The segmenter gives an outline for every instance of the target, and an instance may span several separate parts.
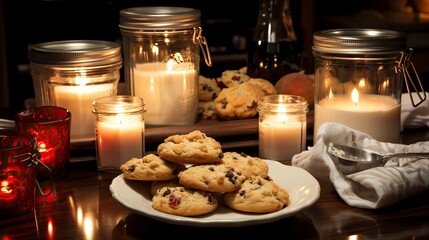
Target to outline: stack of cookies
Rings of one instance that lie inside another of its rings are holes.
[[[257,105],[258,99],[266,95],[276,94],[276,88],[267,80],[259,78],[252,78],[246,74],[246,68],[242,68],[238,70],[225,70],[219,78],[208,78],[201,75],[199,77],[199,106],[201,117],[204,119],[214,119],[219,118],[225,120],[231,120],[251,118],[257,115]]]
[[[156,210],[170,214],[184,216],[196,216],[213,212],[218,206],[220,201],[230,208],[238,211],[256,213],[267,213],[277,211],[289,205],[289,194],[274,182],[268,175],[268,165],[264,160],[241,153],[233,152],[222,152],[221,144],[201,131],[196,130],[186,134],[169,136],[158,147],[158,155],[149,154],[141,158],[132,158],[120,167],[125,179],[132,180],[151,181],[152,207]]]

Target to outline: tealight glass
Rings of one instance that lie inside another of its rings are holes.
[[[55,106],[42,106],[24,110],[16,115],[16,119],[17,129],[22,132],[34,136],[37,140],[38,150],[41,155],[40,161],[46,165],[52,172],[53,177],[56,179],[64,177],[68,174],[70,140],[71,112],[64,108]],[[40,178],[48,178],[52,175],[44,169],[42,169]]]
[[[37,149],[36,139],[30,135],[11,130],[0,130],[0,218],[10,217],[30,212],[34,210],[35,200],[35,196],[36,170],[36,166],[31,162],[36,160],[35,154]]]
[[[259,156],[262,158],[274,160],[291,160],[294,155],[299,153],[305,149],[306,145],[307,120],[308,104],[305,98],[293,95],[277,94],[279,95],[267,95],[258,100],[259,126]]]
[[[134,96],[120,95],[98,98],[93,103],[93,112],[95,116],[96,148],[97,167],[99,171],[118,172],[121,165],[132,158],[141,158],[144,154],[144,134],[145,124],[144,119],[145,105],[142,98]]]

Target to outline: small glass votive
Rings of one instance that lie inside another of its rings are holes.
[[[306,143],[307,121],[306,115],[308,111],[308,104],[305,98],[299,96],[278,94],[280,95],[268,95],[261,98],[258,102],[259,124],[259,156],[262,158],[274,160],[291,160],[294,155],[299,153],[305,149]]]
[[[71,113],[67,109],[55,106],[42,106],[24,110],[16,115],[16,124],[18,130],[36,137],[39,151],[41,156],[39,160],[47,166],[51,171],[54,179],[62,178],[68,174],[70,141]],[[51,173],[47,172],[47,169],[42,169],[40,177],[43,179],[51,176]]]
[[[99,171],[116,172],[120,172],[119,167],[124,163],[132,158],[141,158],[144,154],[144,134],[145,124],[144,119],[145,105],[143,99],[139,97],[133,96],[118,95],[116,96],[103,97],[96,99],[93,103],[93,112],[95,116],[96,148],[97,167]]]
[[[32,160],[36,160],[35,154],[37,149],[36,139],[30,135],[11,130],[0,130],[0,218],[11,217],[26,213],[30,213],[34,210],[35,198],[36,169],[35,165],[31,164]]]

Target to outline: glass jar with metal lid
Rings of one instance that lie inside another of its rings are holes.
[[[181,7],[158,7],[137,7],[120,10],[120,28],[123,40],[124,66],[124,75],[127,89],[131,95],[140,97],[144,99],[147,109],[145,116],[146,125],[186,125],[195,123],[198,115],[198,86],[200,55],[201,48],[206,64],[211,67],[211,60],[206,40],[202,35],[202,29],[200,25],[201,12],[197,9]]]
[[[404,79],[410,92],[409,86],[413,86],[418,93],[418,87],[423,88],[417,75],[418,84],[413,83],[408,67],[412,65],[412,71],[416,73],[413,65],[410,61],[412,50],[406,48],[406,37],[404,33],[390,30],[376,29],[351,28],[349,29],[334,29],[315,32],[313,38],[313,53],[315,60],[315,98],[314,141],[316,141],[319,127],[326,122],[335,122],[343,124],[354,129],[368,134],[377,140],[387,142],[399,142],[401,127],[400,117],[401,111],[401,99]],[[421,103],[426,97],[424,91],[420,96]]]
[[[112,96],[117,95],[118,83],[120,79],[120,69],[122,66],[122,57],[120,45],[114,42],[93,40],[66,40],[41,43],[32,45],[30,51],[30,64],[37,106],[50,105],[63,107],[67,109],[72,113],[71,132],[71,140],[80,139],[95,139],[94,120],[92,113],[92,102],[97,98],[105,96]]]

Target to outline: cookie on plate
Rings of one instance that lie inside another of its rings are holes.
[[[250,118],[256,116],[257,112],[257,103],[260,98],[266,95],[264,91],[257,85],[246,82],[232,87],[222,89],[218,96],[215,100],[215,108],[217,116],[223,119],[228,120],[241,119]]]
[[[163,159],[174,162],[181,163],[197,164],[216,163],[220,162],[223,155],[222,151],[221,144],[213,138],[209,137],[204,133],[198,130],[185,134],[172,135],[166,138],[163,143],[160,144],[157,149],[159,156]]]
[[[227,88],[235,86],[245,82],[249,80],[250,78],[248,75],[243,72],[239,70],[226,70],[225,72],[224,70],[219,78],[217,78],[218,85],[222,88]]]
[[[200,191],[179,186],[180,187],[164,187],[158,190],[156,194],[152,197],[152,206],[154,209],[165,213],[182,216],[194,216],[206,214],[212,212],[217,208],[218,204],[218,200],[212,193],[208,192]]]
[[[268,213],[278,211],[286,207],[290,204],[289,195],[286,190],[283,189],[274,182],[263,178],[258,176],[245,180],[239,189],[233,192],[226,193],[222,195],[223,200],[226,205],[231,208],[240,211],[244,212],[259,213]]]
[[[162,180],[152,181],[150,187],[150,191],[152,196],[154,196],[157,192],[160,189],[164,187],[176,187],[183,186],[179,183],[178,179],[175,179],[171,180]]]
[[[194,165],[189,167],[184,171],[180,173],[178,177],[181,185],[191,188],[205,191],[214,192],[229,192],[234,191],[239,188],[242,183],[245,179],[245,177],[233,169],[228,167],[223,164],[205,164],[203,165]]]
[[[199,101],[204,101],[202,102],[209,101],[213,101],[218,95],[221,89],[218,85],[217,80],[214,78],[208,78],[204,76],[200,75],[199,74],[198,89],[198,95]]]
[[[247,178],[255,176],[260,176],[265,179],[268,175],[269,168],[267,163],[263,160],[261,158],[255,157],[250,156],[244,153],[232,152],[224,152],[222,160],[221,159],[222,163],[240,173]]]
[[[170,162],[165,160],[154,154],[148,154],[141,158],[133,158],[129,160],[120,166],[120,169],[126,179],[133,180],[142,180],[146,181],[161,180],[166,180],[177,179],[178,173],[186,168],[185,164]]]

